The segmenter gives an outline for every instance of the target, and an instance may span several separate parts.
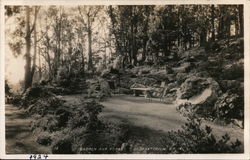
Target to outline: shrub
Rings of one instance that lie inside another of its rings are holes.
[[[30,106],[29,105],[36,103],[38,100],[43,98],[46,99],[51,97],[55,97],[56,96],[45,87],[40,85],[35,85],[27,89],[23,95],[22,96],[21,106],[26,108]]]
[[[73,154],[74,152],[72,150],[72,137],[69,137],[71,136],[66,134],[68,133],[60,133],[60,135],[56,135],[60,137],[59,138],[54,140],[52,144],[52,145],[51,149],[53,154]]]
[[[99,104],[95,101],[94,100],[86,101],[82,100],[82,106],[78,107],[75,111],[75,115],[69,119],[68,126],[73,129],[79,127],[88,127],[89,130],[95,130],[101,127],[101,122],[98,118],[98,114],[102,111],[103,106]]]
[[[30,113],[28,114],[38,114],[42,116],[46,115],[47,114],[54,114],[54,113],[58,108],[63,106],[64,101],[56,97],[50,97],[48,98],[42,98],[37,100],[37,101],[30,105],[28,109],[26,110]]]
[[[244,64],[242,63],[234,63],[236,64],[231,64],[226,66],[223,68],[223,72],[221,74],[221,79],[234,80],[239,78],[243,78],[244,76]]]
[[[205,126],[205,128],[201,128],[201,119],[197,117],[192,114],[190,114],[188,119],[188,123],[186,123],[183,127],[182,125],[182,130],[174,131],[170,131],[164,138],[163,137],[161,142],[162,146],[166,149],[163,153],[170,153],[174,154],[179,153],[230,153],[238,153],[242,152],[241,149],[241,142],[238,140],[234,141],[236,142],[229,143],[230,138],[227,133],[219,139],[215,139],[217,138],[212,134],[212,130],[209,126]]]
[[[233,93],[231,93],[228,91],[218,98],[217,103],[216,101],[215,105],[217,116],[217,118],[229,120],[235,118],[235,119],[239,119],[243,120],[244,116],[244,96],[241,96],[237,94]]]
[[[38,144],[48,146],[52,143],[51,135],[47,132],[43,132],[41,135],[40,133],[36,141]]]
[[[46,131],[51,132],[55,131],[59,129],[58,125],[58,121],[54,115],[48,114],[50,115],[43,116],[45,117],[38,116],[34,117],[34,119],[31,124],[31,127],[33,131],[39,131],[41,132]]]

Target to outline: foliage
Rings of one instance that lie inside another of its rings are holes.
[[[165,153],[170,153],[175,154],[186,153],[184,154],[195,153],[237,153],[242,152],[241,149],[242,145],[240,141],[238,140],[229,144],[230,142],[230,138],[227,133],[219,139],[218,139],[213,135],[212,130],[209,126],[205,126],[205,128],[202,127],[201,119],[191,114],[190,114],[188,119],[188,123],[186,123],[183,127],[182,125],[183,130],[174,131],[170,131],[162,140],[162,144],[165,149],[166,147]]]
[[[220,96],[215,104],[216,113],[218,118],[220,119],[224,119],[229,120],[234,118],[243,120],[242,119],[244,118],[244,97],[234,93],[231,93],[228,91],[221,96]]]
[[[226,68],[223,68],[223,73],[222,71],[221,78],[223,79],[232,80],[236,79],[245,77],[244,76],[244,67],[243,63],[237,63],[239,64],[235,63],[237,64],[230,64],[224,67]]]
[[[75,114],[73,118],[72,116],[70,120],[69,118],[68,126],[69,128],[74,129],[78,127],[85,127],[89,129],[94,131],[101,127],[102,124],[98,118],[98,114],[102,111],[103,106],[94,101],[84,101],[83,99],[82,103],[82,106],[78,107],[75,111],[76,114]]]
[[[51,134],[47,132],[43,132],[39,134],[38,133],[38,137],[36,141],[38,144],[48,146],[50,145],[52,141],[51,136]]]

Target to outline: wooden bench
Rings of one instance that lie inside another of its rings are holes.
[[[139,96],[139,92],[141,91],[145,93],[144,94],[145,98],[148,98],[150,101],[152,97],[151,92],[155,89],[153,88],[129,88],[134,91],[134,96]]]
[[[165,85],[165,81],[161,82],[161,84],[159,88],[153,88],[149,87],[145,88],[139,87],[135,87],[129,88],[134,91],[134,96],[139,96],[140,92],[140,91],[144,92],[144,94],[145,98],[151,100],[152,96],[153,98],[153,93],[158,93],[159,95],[160,101],[162,101],[167,90],[165,87],[166,83]]]

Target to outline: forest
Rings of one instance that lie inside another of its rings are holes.
[[[18,85],[11,83],[11,79],[5,73],[6,131],[6,153],[31,153],[74,154],[149,153],[165,154],[194,153],[243,153],[244,149],[243,133],[244,129],[244,38],[243,5],[211,5],[138,5],[82,6],[5,6],[5,31],[6,55],[11,54],[14,58],[21,57],[25,65],[23,78],[19,77]],[[24,133],[28,136],[21,139],[17,128],[21,126],[30,129]],[[16,123],[16,129],[8,118],[15,117],[23,123]],[[18,148],[18,143],[24,146],[28,143],[33,144],[33,150],[26,147]],[[15,68],[10,68],[8,63],[5,68],[15,74]],[[14,114],[22,114],[23,119]]]

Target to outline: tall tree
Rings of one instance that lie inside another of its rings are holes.
[[[25,70],[24,89],[25,90],[31,86],[32,84],[33,74],[32,76],[31,61],[31,36],[33,31],[34,31],[36,24],[37,15],[39,10],[39,8],[37,7],[34,8],[35,12],[34,17],[34,21],[32,25],[30,24],[31,12],[31,8],[29,6],[25,6],[26,19],[25,28],[26,28],[25,33],[25,40],[26,50],[25,57],[26,61]],[[35,63],[34,61],[33,63]]]
[[[100,11],[101,10],[101,6],[79,6],[78,9],[80,17],[83,26],[84,26],[86,33],[87,31],[88,43],[88,69],[93,71],[94,73],[93,63],[92,56],[93,58],[92,47],[92,39],[93,25],[96,19],[97,19],[97,15]]]

